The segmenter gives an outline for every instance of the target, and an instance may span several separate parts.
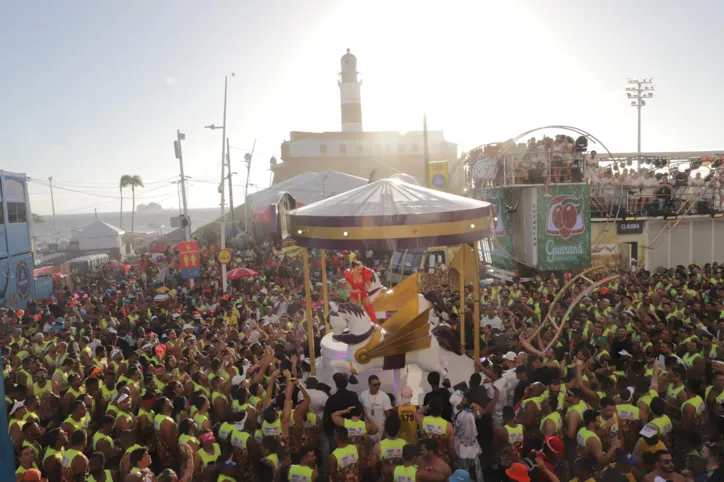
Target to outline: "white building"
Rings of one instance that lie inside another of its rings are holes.
[[[341,69],[339,82],[341,109],[341,132],[314,132],[292,131],[289,140],[282,143],[281,150],[282,162],[271,166],[274,173],[274,184],[293,178],[301,173],[334,170],[367,179],[378,179],[401,173],[405,173],[417,178],[421,185],[426,185],[425,174],[425,151],[424,132],[420,130],[403,132],[387,131],[379,132],[362,130],[361,82],[358,78],[357,58],[348,51],[341,59]],[[458,158],[457,144],[447,141],[442,131],[428,131],[429,161],[448,161],[449,169]],[[453,191],[464,188],[463,170],[459,169],[449,180]]]

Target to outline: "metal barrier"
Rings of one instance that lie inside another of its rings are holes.
[[[592,217],[608,217],[620,215],[663,215],[676,213],[683,206],[688,214],[708,214],[714,211],[720,212],[724,206],[724,193],[718,182],[699,185],[685,184],[672,186],[668,193],[659,190],[660,186],[629,186],[620,184],[620,180],[609,177],[602,178],[601,174],[609,170],[587,165],[585,153],[531,152],[511,152],[498,160],[497,178],[484,183],[491,186],[498,185],[506,186],[536,184],[555,184],[587,182],[591,185]]]

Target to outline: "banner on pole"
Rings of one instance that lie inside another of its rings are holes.
[[[516,268],[516,261],[510,256],[515,256],[514,249],[513,232],[510,213],[508,208],[512,202],[512,189],[503,187],[493,187],[485,189],[484,200],[491,203],[494,209],[494,227],[490,253],[492,265],[499,268],[509,270]]]
[[[544,187],[537,187],[538,270],[544,271],[579,270],[591,267],[591,233],[590,210],[590,194],[588,186],[584,184],[550,185],[546,194]]]
[[[428,185],[431,189],[442,190],[444,191],[448,189],[449,184],[448,163],[447,161],[434,161],[428,163],[428,170],[429,174]]]
[[[201,277],[199,248],[197,241],[185,241],[178,244],[178,248],[180,259],[180,265],[181,277],[183,280]]]

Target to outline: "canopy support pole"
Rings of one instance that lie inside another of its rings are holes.
[[[464,326],[465,318],[465,296],[464,292],[465,284],[464,269],[466,260],[465,259],[465,245],[461,244],[459,248],[459,256],[462,256],[462,261],[459,266],[458,273],[459,271],[459,296],[460,302],[459,317],[460,339],[462,349],[465,353],[465,324]]]
[[[309,268],[309,259],[308,248],[303,248],[303,270],[305,286],[305,313],[307,320],[307,331],[309,351],[310,369],[311,376],[316,376],[316,366],[314,346],[314,326],[312,318],[311,290]]]
[[[329,318],[329,299],[327,275],[326,256],[326,249],[321,249],[320,252],[321,259],[322,281],[323,301],[324,319],[326,330],[325,334],[330,332],[330,328],[328,320]]]
[[[474,341],[474,360],[480,360],[480,293],[479,250],[478,241],[474,241],[473,246],[474,256],[475,260],[476,274],[474,281],[473,293],[474,299],[474,315],[473,319],[474,327],[473,325]],[[475,372],[478,372],[477,367]]]

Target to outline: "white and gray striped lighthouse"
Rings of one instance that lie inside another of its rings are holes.
[[[340,77],[338,84],[340,89],[341,105],[341,120],[343,132],[362,132],[362,120],[360,91],[361,81],[358,80],[357,63],[357,59],[347,48],[347,53],[341,57],[341,68]]]

